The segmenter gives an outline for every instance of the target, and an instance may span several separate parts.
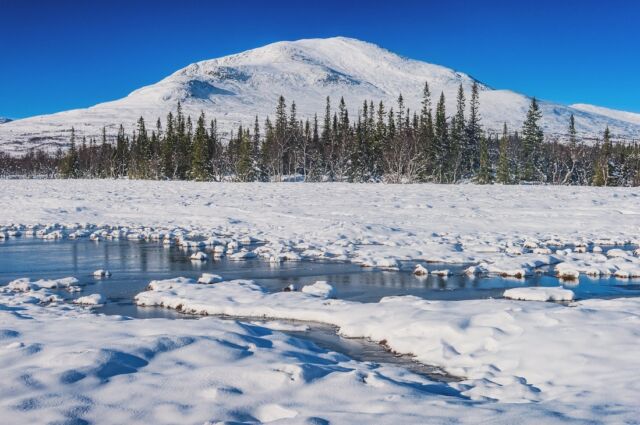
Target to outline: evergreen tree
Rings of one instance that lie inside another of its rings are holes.
[[[511,184],[511,179],[508,154],[508,149],[509,143],[507,125],[505,121],[503,128],[503,132],[499,144],[499,155],[497,177],[497,182],[503,184]]]
[[[210,120],[210,127],[208,137],[208,155],[209,167],[212,177],[219,181],[222,181],[224,177],[224,160],[223,156],[224,150],[221,142],[218,136],[217,123],[217,119]]]
[[[442,92],[436,108],[435,123],[434,129],[435,137],[434,173],[437,182],[445,182],[444,173],[446,169],[446,162],[448,157],[449,147],[449,139],[446,115],[445,98],[444,93]]]
[[[597,159],[595,162],[595,169],[593,173],[593,186],[606,186],[610,183],[612,167],[611,164],[611,158],[612,148],[609,129],[607,125],[604,133],[602,146],[599,150]]]
[[[75,178],[79,177],[79,157],[78,152],[76,147],[75,134],[75,130],[72,126],[71,131],[70,142],[70,146],[62,162],[60,172],[63,178]]]
[[[480,122],[479,103],[479,88],[478,83],[474,80],[472,87],[470,103],[469,116],[466,128],[466,134],[465,153],[466,163],[465,168],[467,172],[471,174],[475,172],[479,164],[480,143],[483,136]]]
[[[426,180],[432,171],[432,165],[434,161],[434,151],[433,147],[435,138],[434,134],[433,119],[431,105],[431,96],[428,82],[425,82],[422,100],[422,105],[420,117],[419,145],[422,152],[423,170],[422,178]]]
[[[253,166],[251,154],[251,139],[248,131],[243,131],[241,127],[238,132],[237,149],[237,154],[236,177],[238,181],[245,182],[252,180],[253,170]]]
[[[478,176],[477,181],[481,184],[489,184],[492,180],[491,167],[489,155],[488,141],[486,135],[481,135],[480,139],[479,154],[479,163]]]
[[[469,174],[468,159],[465,157],[470,154],[466,146],[465,128],[466,130],[465,119],[465,97],[462,84],[460,84],[458,89],[457,100],[457,107],[456,114],[451,123],[450,140],[449,144],[450,146],[447,156],[447,172],[449,181],[455,182],[459,176],[460,171],[465,175]]]
[[[287,117],[285,97],[280,96],[278,100],[278,104],[276,108],[275,124],[274,131],[275,152],[276,176],[280,181],[285,171],[284,166],[285,154],[288,146]]]
[[[570,115],[568,134],[569,136],[569,144],[570,148],[575,149],[577,144],[577,134],[575,126],[575,119],[573,114]]]
[[[161,142],[161,166],[160,166],[162,178],[175,178],[177,170],[176,171],[177,165],[176,158],[177,154],[176,149],[176,137],[173,114],[169,111],[166,121],[166,131],[164,137]]]
[[[522,178],[526,181],[535,181],[540,180],[541,152],[542,144],[544,139],[543,132],[539,123],[542,117],[542,113],[539,108],[536,98],[533,97],[522,130],[522,157],[523,163]]]
[[[205,125],[205,115],[202,111],[197,121],[195,135],[194,135],[191,159],[191,178],[198,181],[204,181],[209,180],[211,175],[210,172],[209,147],[208,139],[209,139]]]

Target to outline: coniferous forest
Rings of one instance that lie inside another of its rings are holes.
[[[206,181],[282,181],[286,180],[407,183],[420,182],[446,183],[471,182],[482,184],[498,183],[505,184],[538,183],[569,185],[640,186],[640,146],[636,143],[612,143],[608,128],[603,129],[601,140],[594,144],[586,144],[577,137],[573,115],[567,122],[567,141],[546,141],[540,123],[542,116],[536,98],[532,99],[521,129],[508,128],[506,124],[500,133],[484,131],[479,109],[478,87],[475,83],[469,95],[459,86],[455,111],[446,111],[444,94],[433,100],[428,86],[425,82],[420,111],[409,111],[401,94],[394,106],[366,101],[359,107],[357,117],[350,116],[342,98],[336,108],[327,97],[325,110],[304,121],[297,116],[295,101],[288,105],[282,96],[278,99],[274,115],[261,121],[258,116],[252,125],[238,127],[223,141],[218,132],[216,121],[202,114],[194,120],[182,113],[181,104],[163,120],[148,124],[141,117],[133,134],[127,134],[121,124],[115,139],[103,129],[101,140],[79,140],[72,128],[69,149],[51,154],[41,151],[33,151],[19,158],[0,153],[0,173],[4,176],[92,178],[168,179]]]

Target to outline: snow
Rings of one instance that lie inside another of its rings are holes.
[[[193,253],[190,257],[190,259],[196,261],[206,261],[208,258],[207,254],[203,252],[199,251],[195,253]]]
[[[640,114],[638,113],[622,111],[593,105],[585,104],[574,104],[570,106],[575,109],[576,109],[590,113],[594,113],[616,119],[629,122],[640,125]]]
[[[429,81],[434,103],[442,91],[446,97],[448,111],[454,111],[457,87],[462,83],[468,98],[473,79],[469,75],[441,66],[402,57],[373,44],[345,37],[280,42],[232,55],[191,64],[156,83],[134,91],[124,98],[86,108],[16,120],[0,125],[0,142],[3,150],[15,153],[38,147],[53,149],[68,144],[71,126],[75,127],[77,136],[100,139],[102,128],[106,127],[109,137],[114,139],[121,122],[130,134],[141,115],[149,124],[165,117],[181,100],[184,112],[194,119],[203,111],[211,118],[216,118],[223,133],[227,133],[241,124],[252,125],[256,114],[262,119],[273,114],[278,96],[282,95],[290,102],[295,99],[299,117],[310,118],[324,110],[326,96],[330,96],[336,108],[339,98],[343,96],[353,117],[364,100],[383,101],[387,107],[395,106],[399,93],[403,95],[406,106],[413,111],[419,110],[422,91],[425,81]],[[607,125],[615,135],[629,139],[640,136],[640,125],[636,114],[612,111],[601,108],[571,107],[557,103],[541,101],[545,134],[565,134],[570,115],[575,114],[578,133],[592,137],[600,136]],[[481,83],[480,111],[486,130],[502,131],[503,121],[513,130],[521,128],[530,100],[527,96],[507,90],[495,90]]]
[[[76,299],[73,300],[73,303],[81,305],[89,305],[93,306],[103,304],[106,302],[106,297],[100,294],[91,294],[91,295],[80,297]]]
[[[41,289],[56,289],[67,288],[79,283],[78,279],[74,277],[64,277],[66,278],[50,279],[41,279],[33,281],[28,278],[19,278],[8,283],[7,287],[13,290],[25,291]]]
[[[204,284],[211,284],[216,283],[222,281],[222,277],[220,275],[208,273],[203,273],[199,279],[198,278],[197,283]]]
[[[7,234],[17,231],[40,238],[86,237],[90,234],[106,234],[124,238],[131,234],[144,239],[206,241],[207,251],[223,252],[232,247],[231,260],[263,259],[276,262],[295,259],[315,259],[352,262],[364,266],[397,271],[404,261],[424,264],[429,262],[461,263],[476,267],[473,272],[512,276],[532,275],[541,266],[567,263],[583,273],[597,269],[602,274],[612,274],[622,269],[633,275],[640,269],[640,257],[616,251],[622,246],[639,240],[640,199],[633,188],[554,187],[546,186],[395,185],[216,183],[97,180],[0,180],[0,231]],[[601,245],[595,245],[592,253],[564,252],[556,244],[591,246],[597,242],[613,244],[610,256],[598,254]],[[531,250],[554,245],[555,254],[535,254]],[[257,248],[243,245],[240,241],[249,239],[263,243]],[[571,208],[566,207],[566,199],[571,199]]]
[[[304,286],[301,291],[301,292],[315,296],[323,298],[329,298],[335,296],[335,289],[329,284],[325,281],[318,281],[313,284]]]
[[[540,301],[571,301],[574,299],[574,295],[573,291],[559,287],[528,287],[524,288],[513,288],[506,290],[503,295],[505,298],[517,300]]]
[[[545,402],[559,398],[574,403],[590,403],[602,396],[602,388],[609,388],[607,397],[617,394],[620,399],[608,399],[613,403],[635,402],[631,393],[637,384],[635,377],[621,378],[622,370],[634,370],[640,363],[632,347],[638,334],[637,322],[640,311],[640,299],[596,300],[578,302],[570,307],[548,303],[531,303],[505,300],[451,301],[429,301],[410,296],[384,298],[378,303],[362,303],[339,300],[328,300],[301,292],[269,294],[253,282],[244,280],[229,281],[206,287],[183,281],[169,281],[171,289],[155,289],[136,295],[138,305],[174,308],[186,313],[248,317],[261,317],[322,322],[337,326],[342,336],[368,338],[384,344],[398,353],[411,353],[417,360],[442,367],[450,373],[465,378],[461,384],[462,394],[474,400],[492,399],[512,403]],[[556,288],[519,288],[513,293],[527,299],[572,299],[573,292]]]
[[[184,278],[154,280],[135,300],[140,305],[161,306],[193,314],[280,319],[273,327],[224,321],[210,316],[198,320],[130,319],[89,314],[53,290],[77,288],[78,279],[17,279],[0,289],[0,416],[24,423],[63,421],[70,412],[94,423],[196,423],[278,421],[285,423],[490,423],[633,423],[640,414],[637,398],[640,388],[633,370],[640,370],[638,351],[640,299],[580,300],[565,304],[501,299],[469,301],[429,301],[414,297],[389,297],[373,304],[331,299],[331,279],[293,291],[270,294],[254,282],[202,274],[203,284]],[[640,200],[635,189],[527,186],[290,184],[212,184],[196,182],[0,180],[0,232],[8,237],[63,238],[115,237],[148,240],[205,242],[207,251],[216,249],[260,261],[284,258],[316,259],[404,269],[434,261],[464,264],[465,273],[535,274],[541,266],[555,267],[556,273],[617,275],[632,279],[640,269],[640,258],[625,249],[640,241]],[[344,337],[366,338],[463,379],[449,384],[435,383],[397,368],[357,362],[277,332],[286,320],[316,321],[336,326]],[[552,288],[518,288],[515,292],[526,299],[569,299]],[[566,246],[596,246],[606,247],[605,253],[572,251]],[[533,253],[536,248],[553,248],[555,253]],[[244,241],[261,242],[257,248]],[[186,245],[188,256],[196,251]]]
[[[105,277],[109,277],[111,276],[111,272],[107,270],[101,269],[99,269],[95,271],[93,273],[94,278],[95,277],[99,277],[97,278]]]
[[[414,267],[413,274],[419,276],[424,276],[428,275],[429,272],[427,268],[420,264],[418,264]]]
[[[121,317],[90,314],[79,307],[64,305],[44,307],[21,303],[14,295],[2,293],[0,297],[0,371],[0,418],[10,418],[11,423],[175,424],[180,423],[292,423],[309,424],[362,422],[388,424],[431,421],[435,416],[442,423],[455,419],[459,414],[458,410],[479,410],[475,416],[488,419],[495,415],[492,407],[479,407],[462,397],[454,386],[429,380],[394,367],[354,361],[343,355],[321,349],[311,344],[259,325],[208,318],[187,321],[162,319],[132,320]],[[513,417],[533,409],[508,407],[503,417]]]

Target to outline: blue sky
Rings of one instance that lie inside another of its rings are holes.
[[[16,118],[82,107],[122,97],[140,86],[153,83],[189,63],[237,52],[281,40],[342,35],[371,41],[402,55],[443,65],[468,73],[492,87],[511,89],[541,98],[566,103],[580,102],[640,112],[640,3],[633,0],[533,1],[502,0],[468,1],[315,1],[151,1],[132,0],[92,1],[0,0],[0,115]]]

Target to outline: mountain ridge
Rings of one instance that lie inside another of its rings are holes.
[[[508,90],[494,89],[469,75],[443,66],[404,57],[371,43],[346,37],[335,37],[324,39],[305,39],[294,41],[282,41],[231,55],[195,62],[174,72],[156,83],[136,89],[123,98],[85,108],[17,120],[0,127],[0,150],[19,152],[36,147],[51,149],[65,146],[68,142],[70,128],[74,126],[79,137],[100,137],[103,125],[112,137],[121,123],[129,133],[141,115],[150,123],[162,119],[181,102],[185,113],[195,118],[203,110],[209,118],[216,118],[223,135],[241,124],[251,125],[256,115],[262,120],[274,112],[277,99],[282,94],[288,102],[295,101],[300,119],[323,114],[326,96],[331,97],[333,108],[337,107],[338,100],[343,96],[353,117],[364,100],[383,101],[388,109],[395,106],[397,97],[402,94],[406,104],[412,111],[419,110],[424,81],[428,82],[431,88],[433,108],[441,92],[445,93],[448,116],[453,114],[458,86],[462,84],[468,100],[474,80],[480,84],[480,111],[485,129],[499,131],[505,121],[513,132],[520,129],[530,102],[530,97]],[[587,138],[597,138],[608,125],[616,138],[632,139],[640,137],[640,122],[610,110],[574,107],[541,100],[543,115],[542,125],[547,135],[561,135],[566,133],[570,114],[575,114],[578,133]]]

